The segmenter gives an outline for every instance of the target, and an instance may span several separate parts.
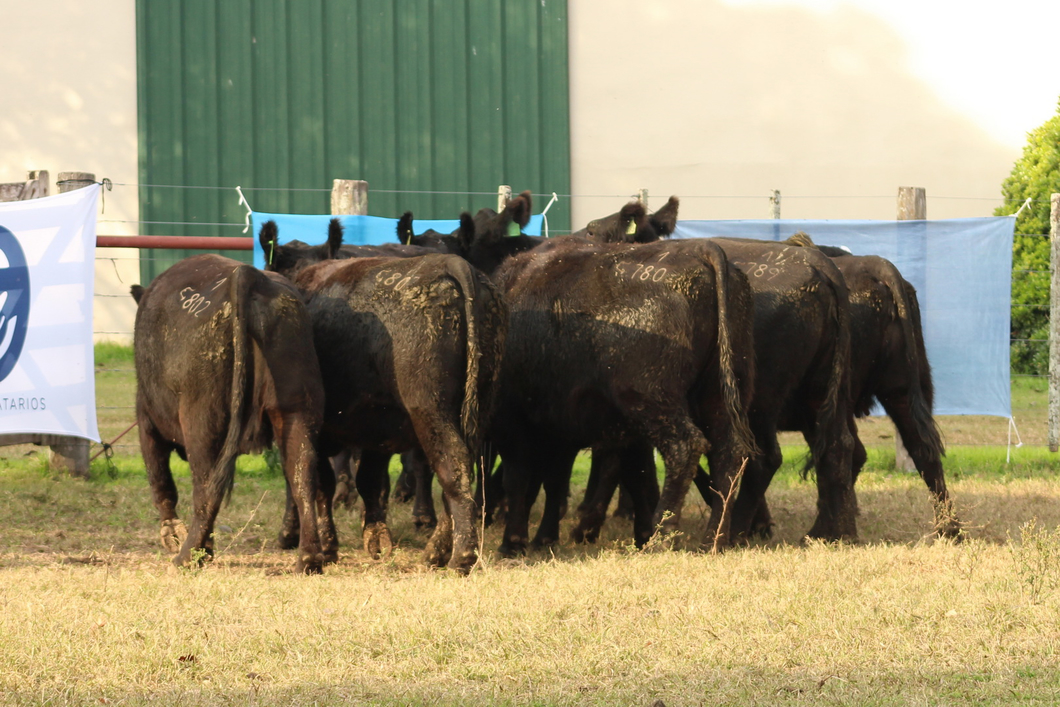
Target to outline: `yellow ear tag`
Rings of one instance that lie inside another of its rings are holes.
[[[637,230],[636,222],[632,219],[629,223],[625,232],[626,235],[634,235]]]
[[[508,227],[507,236],[521,236],[521,227],[517,222],[513,221],[509,223]]]

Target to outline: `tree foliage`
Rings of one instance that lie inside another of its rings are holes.
[[[1057,114],[1029,134],[1023,153],[1002,185],[1005,204],[994,211],[997,216],[1015,214],[1029,197],[1032,202],[1017,216],[1013,252],[1011,352],[1013,373],[1044,374],[1048,372],[1048,340],[1050,284],[1050,246],[1048,237],[1050,225],[1050,197],[1052,193],[1060,193],[1060,104]]]

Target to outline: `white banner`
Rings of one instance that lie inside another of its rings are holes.
[[[0,433],[34,433],[72,435],[99,442],[95,403],[92,315],[97,206],[100,188],[99,184],[49,197],[0,204]]]

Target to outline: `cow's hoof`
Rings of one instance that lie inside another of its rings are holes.
[[[437,519],[435,515],[421,514],[414,515],[414,524],[417,530],[426,531],[433,530],[437,525]]]
[[[502,542],[498,549],[498,554],[504,558],[512,558],[525,555],[527,542],[525,538],[513,537]]]
[[[307,575],[322,574],[325,561],[324,553],[306,553],[300,555],[295,565],[296,572]]]
[[[324,564],[334,564],[338,562],[339,556],[337,548],[329,548],[322,551],[323,560]]]
[[[282,529],[277,538],[278,547],[283,550],[289,550],[298,547],[300,532],[298,528],[296,528],[292,531]]]
[[[598,539],[600,528],[591,524],[578,523],[571,531],[571,541],[578,544],[594,544]]]
[[[393,550],[393,540],[389,530],[386,524],[382,522],[377,522],[366,525],[363,531],[363,543],[365,551],[374,559],[378,559],[389,557]]]
[[[767,523],[756,523],[751,526],[748,536],[752,538],[757,538],[765,540],[770,540],[773,536],[773,522]]]
[[[163,547],[170,553],[177,553],[180,549],[187,536],[187,530],[185,524],[179,519],[175,518],[167,520],[161,522],[160,534]]]
[[[469,550],[464,552],[454,553],[452,557],[447,564],[448,568],[464,575],[468,575],[477,562],[477,552],[473,550]]]
[[[531,547],[535,550],[551,547],[558,544],[558,540],[547,536],[535,536],[531,543]]]
[[[452,557],[453,543],[452,534],[436,530],[426,545],[424,557],[426,565],[434,567],[444,567],[449,564]]]
[[[855,545],[860,542],[856,533],[825,533],[821,532],[814,527],[805,537],[803,541],[818,541],[831,544],[836,544],[841,543],[849,545]]]
[[[203,548],[198,548],[183,549],[173,558],[173,564],[181,568],[187,568],[196,569],[202,567],[213,559],[212,548]]]

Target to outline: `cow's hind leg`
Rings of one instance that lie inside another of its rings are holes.
[[[390,453],[373,450],[363,450],[360,467],[356,479],[357,489],[363,500],[365,509],[362,537],[365,551],[375,559],[390,555],[393,549],[393,540],[387,524],[387,517],[389,490],[389,470]]]
[[[667,414],[648,415],[645,421],[649,427],[648,438],[661,455],[665,466],[664,484],[651,523],[654,532],[675,533],[679,525],[682,506],[699,464],[701,456],[707,452],[709,446],[703,434],[691,419],[686,410],[669,410]]]
[[[319,493],[319,474],[315,451],[309,441],[315,438],[302,416],[293,414],[281,416],[275,413],[272,417],[273,428],[276,432],[288,489],[288,498],[293,499],[300,522],[298,558],[296,562],[296,571],[308,574],[321,573],[325,559],[318,529],[323,519],[318,519],[316,503]],[[330,512],[329,506],[325,512]]]
[[[177,553],[187,536],[187,529],[176,513],[178,494],[170,468],[170,458],[175,446],[162,437],[152,423],[144,416],[140,416],[139,427],[140,445],[148,480],[152,493],[152,500],[159,513],[161,541],[164,548],[171,553]]]
[[[543,469],[542,482],[545,493],[545,502],[541,521],[532,543],[535,548],[547,547],[559,542],[559,522],[565,514],[567,498],[569,493],[571,471],[578,450],[565,449],[567,450],[556,450],[550,457],[547,468]]]
[[[594,447],[592,453],[589,478],[586,486],[584,499],[578,507],[579,521],[570,533],[572,541],[578,543],[595,543],[605,521],[608,507],[620,480],[620,454],[612,448]]]
[[[857,538],[856,522],[857,504],[853,484],[853,439],[846,426],[845,416],[837,415],[838,421],[830,435],[822,459],[816,459],[818,498],[818,514],[814,524],[807,535],[811,538],[818,538],[833,541],[842,540],[856,542]]]
[[[505,528],[502,542],[498,549],[500,556],[508,558],[525,554],[529,538],[529,509],[532,501],[529,497],[531,489],[535,489],[540,482],[535,471],[538,467],[539,458],[527,448],[534,445],[525,438],[533,436],[524,432],[523,438],[518,440],[516,444],[501,449],[502,464],[504,468],[503,479],[504,494],[507,504],[505,515]]]
[[[443,516],[438,523],[425,551],[425,561],[432,566],[446,566],[459,572],[468,573],[478,560],[478,534],[475,524],[478,508],[472,495],[474,472],[471,454],[455,426],[446,420],[427,420],[415,419],[414,425],[421,444],[422,454],[437,478],[443,493]]]
[[[300,519],[298,510],[289,477],[286,477],[285,509],[277,541],[279,548],[284,550],[293,549],[298,546],[300,534]]]
[[[219,449],[200,449],[188,448],[188,461],[191,471],[193,486],[192,502],[193,506],[193,515],[187,536],[174,562],[177,566],[186,566],[190,564],[200,565],[213,557],[214,551],[213,527],[226,490],[221,488],[211,492],[210,476],[215,461],[219,455]],[[231,469],[221,469],[221,473],[232,473]],[[234,468],[235,458],[228,463]]]
[[[412,473],[415,491],[414,496],[413,519],[415,527],[422,530],[434,529],[438,522],[433,500],[433,486],[434,472],[424,452],[418,447],[402,456],[403,461],[407,460]]]

